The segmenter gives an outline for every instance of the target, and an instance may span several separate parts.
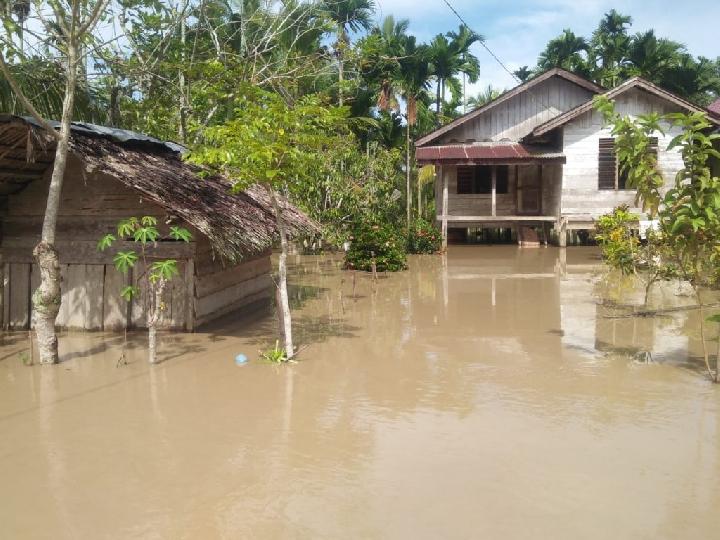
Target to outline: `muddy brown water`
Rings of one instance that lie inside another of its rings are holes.
[[[627,312],[612,303],[636,303],[642,295],[628,280],[604,277],[594,249],[520,249],[513,247],[453,246],[447,257],[411,257],[409,271],[373,280],[358,273],[355,285],[336,257],[296,257],[291,268],[296,339],[304,347],[298,364],[280,367],[257,362],[257,351],[272,343],[276,325],[268,311],[240,319],[232,317],[193,335],[163,335],[161,365],[147,366],[142,335],[131,336],[127,365],[117,367],[120,338],[109,334],[66,334],[61,341],[62,364],[52,367],[22,365],[25,335],[5,333],[0,350],[0,538],[96,539],[317,538],[623,538],[720,538],[720,388],[707,382],[698,363],[697,315],[687,311],[655,318],[612,318]],[[650,300],[655,307],[692,303],[676,284],[654,290]],[[233,360],[241,352],[252,360],[240,367]]]

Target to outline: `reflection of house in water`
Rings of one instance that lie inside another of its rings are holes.
[[[630,317],[631,306],[642,306],[644,293],[634,277],[608,276],[605,269],[596,265],[590,265],[576,261],[568,264],[560,288],[562,312],[563,342],[565,346],[596,352],[632,355],[637,359],[683,363],[687,361],[690,349],[695,350],[695,345],[688,335],[688,331],[695,322],[695,317],[685,312],[676,313],[671,317]],[[662,289],[677,288],[677,284],[657,284],[650,300],[660,300]],[[611,299],[614,293],[623,300],[615,304]],[[674,295],[665,294],[666,300],[678,301]]]
[[[700,346],[691,338],[698,316],[686,312],[674,313],[672,317],[628,317],[629,310],[607,302],[608,294],[620,290],[623,305],[642,305],[644,291],[629,279],[616,281],[607,277],[596,250],[588,248],[567,251],[554,249],[526,250],[509,247],[478,248],[456,246],[447,254],[447,269],[441,272],[444,320],[452,322],[454,328],[448,329],[459,341],[465,336],[474,340],[487,338],[508,352],[518,354],[541,346],[558,353],[561,349],[568,348],[594,355],[598,353],[614,353],[633,356],[643,361],[648,351],[654,360],[683,363],[687,361],[689,347],[696,356]],[[656,285],[654,301],[677,302],[677,297],[666,289],[677,285]],[[692,302],[681,297],[681,302]]]

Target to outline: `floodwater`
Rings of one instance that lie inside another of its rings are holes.
[[[569,248],[564,256],[554,248],[452,246],[447,256],[413,257],[409,271],[373,279],[341,270],[338,257],[297,257],[291,267],[296,338],[303,349],[297,364],[278,366],[258,362],[258,350],[272,344],[276,325],[268,312],[224,321],[195,335],[165,334],[162,340],[163,364],[147,366],[142,334],[131,336],[127,364],[118,366],[120,337],[107,334],[66,335],[61,340],[62,363],[55,367],[22,365],[25,334],[5,334],[0,351],[0,539],[413,538],[681,539],[720,537],[720,387],[708,383],[701,369],[696,313],[681,310],[659,317],[628,317],[624,304],[641,302],[643,293],[626,279],[604,276],[592,248]],[[658,287],[649,298],[654,308],[693,303],[680,286]],[[242,352],[252,360],[238,367],[233,359]]]

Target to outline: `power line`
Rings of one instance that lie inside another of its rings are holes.
[[[484,40],[480,40],[479,43],[504,70],[515,80],[520,84],[522,83],[521,79],[504,64],[500,59],[487,45]],[[442,0],[461,22],[463,24],[469,29],[471,29],[471,27],[458,12],[448,0]]]

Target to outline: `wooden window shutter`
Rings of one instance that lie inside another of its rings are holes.
[[[617,167],[615,150],[613,138],[599,138],[599,144],[598,157],[599,161],[598,176],[598,189],[603,190],[614,190],[616,187]]]
[[[456,194],[469,194],[473,193],[474,181],[474,167],[463,166],[465,167],[457,167],[457,187]]]

